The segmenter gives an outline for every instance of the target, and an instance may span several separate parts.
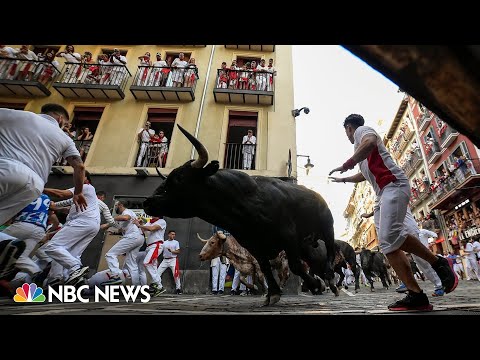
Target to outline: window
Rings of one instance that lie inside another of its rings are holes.
[[[76,107],[73,112],[72,125],[72,131],[75,131],[74,136],[74,141],[79,151],[83,161],[85,161],[95,134],[104,109],[103,107]]]
[[[0,108],[14,109],[17,110],[24,110],[26,103],[14,103],[0,102]]]
[[[224,168],[253,170],[256,166],[256,150],[258,143],[246,146],[242,145],[243,138],[249,134],[248,131],[252,130],[251,135],[257,137],[257,128],[258,112],[230,111],[225,155],[224,164]]]
[[[237,56],[236,61],[237,59],[237,67],[241,67],[248,62],[250,62],[255,61],[257,65],[260,63],[261,58],[259,57],[252,56],[252,57],[241,56]],[[229,68],[231,64],[230,62],[230,65],[227,61],[227,67]]]
[[[147,115],[147,121],[151,124],[150,129],[154,130],[155,135],[148,140],[148,136],[139,141],[139,148],[135,165],[137,167],[165,167],[171,141],[177,113],[177,109],[149,108]],[[166,140],[162,140],[159,136],[160,132],[163,132]]]
[[[41,45],[35,45],[34,47],[33,45],[32,51],[36,54],[40,53],[43,55],[48,54],[46,53],[52,52],[55,54],[57,54],[59,52],[60,48],[59,46]]]
[[[113,54],[114,50],[115,49],[109,49],[103,48],[101,51],[102,53],[98,55],[97,59],[99,60],[99,58],[103,55],[107,55],[109,57]],[[120,51],[120,55],[125,56],[125,58],[128,51],[126,50],[119,49]]]

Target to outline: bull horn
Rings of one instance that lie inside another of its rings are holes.
[[[197,232],[197,236],[202,242],[206,243],[209,241],[207,240],[206,240],[200,237],[200,236]]]
[[[167,177],[161,174],[157,166],[156,168],[155,166],[157,173],[162,180],[165,180]]]
[[[220,239],[224,240],[226,239],[226,235],[221,231],[217,231],[217,234]]]
[[[193,162],[192,162],[191,166],[194,168],[203,168],[206,164],[208,161],[208,152],[201,142],[183,128],[179,125],[177,123],[177,125],[180,130],[188,139],[193,145],[197,151],[199,156],[198,159]]]

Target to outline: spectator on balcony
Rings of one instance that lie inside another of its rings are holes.
[[[422,179],[422,181],[426,189],[428,189],[430,186],[430,182],[426,174],[425,174]]]
[[[139,56],[138,59],[140,60],[140,64],[138,76],[137,81],[137,86],[146,86],[147,82],[149,78],[150,68],[152,65],[152,63],[150,59],[151,55],[150,52],[146,52],[143,56]]]
[[[151,124],[148,120],[144,127],[140,129],[137,135],[138,138],[141,145],[136,164],[137,167],[143,166],[145,165],[142,165],[147,151],[150,140],[152,139],[155,134],[154,130],[150,128]]]
[[[62,128],[63,132],[73,140],[75,138],[76,132],[75,130],[71,131],[72,125],[72,123],[68,122],[67,124],[66,122]]]
[[[228,86],[228,75],[227,66],[226,62],[222,62],[221,67],[218,72],[218,81],[217,88],[219,88],[226,89]]]
[[[22,81],[31,81],[33,78],[33,74],[35,70],[36,66],[35,61],[39,60],[37,56],[34,52],[30,50],[28,45],[22,45],[20,49],[15,49],[15,54],[16,58],[25,61],[17,61],[18,66],[14,66],[14,73],[11,67],[9,75],[12,76],[11,79],[16,79]]]
[[[196,63],[195,65],[195,60],[193,57],[189,59],[186,71],[185,70],[184,87],[193,87],[195,83],[195,82],[198,78],[198,69]]]
[[[41,83],[45,85],[49,83],[58,72],[59,66],[59,62],[54,59],[55,55],[53,51],[52,52],[48,52],[46,55],[45,63],[43,65],[43,70],[39,76],[38,81]]]
[[[265,91],[267,88],[267,84],[268,80],[267,75],[268,69],[265,63],[265,59],[261,59],[259,66],[258,64],[256,69],[257,71],[256,80],[257,86],[257,90],[261,91]]]
[[[160,130],[158,135],[159,139],[160,146],[159,157],[159,167],[165,167],[166,162],[168,153],[168,139],[165,135],[163,130]]]
[[[62,82],[71,83],[76,83],[77,79],[76,75],[77,71],[80,66],[79,63],[81,63],[82,58],[80,54],[76,53],[73,45],[67,45],[65,50],[60,52],[56,54],[56,57],[63,57],[67,63],[73,63],[67,65],[64,76]]]
[[[111,77],[112,73],[112,69],[111,64],[109,60],[109,56],[106,54],[100,54],[98,58],[98,63],[100,64],[99,69],[98,75],[95,78],[99,84],[109,84]]]
[[[242,70],[239,74],[238,85],[239,83],[238,88],[242,90],[246,90],[248,87],[248,74],[249,76],[247,65],[250,66],[250,63],[247,63],[242,66]]]
[[[255,90],[257,89],[256,76],[257,69],[257,65],[256,61],[252,61],[251,64],[251,70],[249,74],[249,89],[251,90]]]
[[[170,71],[166,62],[167,61],[165,61],[161,59],[161,55],[158,51],[156,55],[156,60],[157,61],[153,62],[153,67],[151,75],[147,86],[164,86],[168,76],[168,74]]]
[[[433,150],[434,142],[432,138],[433,137],[427,136],[425,144],[425,149],[427,154],[428,154]]]
[[[9,60],[5,59],[0,59],[0,79],[4,79],[6,77],[7,71],[13,64],[13,62]],[[13,48],[5,46],[6,45],[0,45],[0,57],[7,58],[15,58],[15,51]]]
[[[89,151],[94,135],[95,134],[91,133],[88,127],[84,127],[82,133],[79,137],[78,135],[77,141],[80,143],[79,148],[80,156],[84,162]]]
[[[125,56],[121,55],[119,48],[115,48],[113,52],[110,56],[108,62],[116,66],[111,66],[111,70],[110,85],[120,85],[124,79],[127,73],[126,68],[127,60]]]
[[[233,60],[231,65],[230,67],[230,71],[228,72],[229,80],[229,88],[232,89],[236,89],[238,86],[238,72],[239,68],[236,65],[236,60]]]
[[[253,134],[253,130],[249,129],[247,132],[247,135],[244,136],[242,141],[243,167],[244,170],[251,170],[251,166],[253,157],[255,153],[256,139],[256,138]]]
[[[95,67],[92,53],[88,51],[85,51],[82,57],[81,65],[78,68],[76,74],[78,84],[79,83],[85,83],[87,78],[94,70],[95,72]]]
[[[185,59],[184,53],[180,53],[178,58],[177,59],[176,57],[171,66],[174,68],[172,75],[173,88],[174,87],[181,87],[183,86],[184,78],[184,68],[187,67],[188,63]]]
[[[267,67],[268,74],[267,75],[267,91],[273,91],[273,77],[277,75],[277,73],[273,65],[273,60],[271,57],[269,60],[269,63]]]

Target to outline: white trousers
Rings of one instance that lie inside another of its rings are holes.
[[[14,160],[6,159],[0,159],[0,225],[4,224],[33,201],[39,197],[43,190],[44,186],[43,180],[32,170],[25,165]]]
[[[140,285],[146,285],[148,284],[146,271],[145,267],[143,263],[146,255],[146,252],[144,251],[139,251],[137,255],[137,264],[139,273],[139,277]]]
[[[251,170],[251,165],[253,157],[253,154],[248,152],[244,152],[246,153],[243,153],[243,169]]]
[[[145,142],[142,142],[137,160],[136,166],[138,167],[142,166],[146,163],[146,159],[143,158],[147,155],[146,154],[146,153],[148,146],[149,143]],[[142,160],[143,159],[143,162]]]
[[[227,266],[226,264],[222,264],[221,261],[217,261],[216,264],[211,267],[212,273],[212,291],[216,291],[219,290],[224,291],[225,280],[227,271]]]
[[[466,264],[466,270],[467,280],[469,280],[476,277],[480,282],[480,280],[479,269],[477,261],[475,259],[471,259],[467,257],[465,260]]]
[[[99,222],[82,219],[75,219],[66,223],[59,232],[57,232],[49,242],[41,248],[44,253],[53,260],[52,266],[48,277],[53,279],[66,277],[82,266],[80,258],[84,251],[99,231],[100,226]],[[63,267],[66,270],[64,274]]]
[[[413,258],[419,269],[425,276],[435,287],[435,289],[442,289],[443,287],[440,279],[435,271],[429,263],[425,260],[419,257],[412,253]],[[428,240],[422,240],[419,235],[419,229],[415,220],[409,208],[407,209],[405,217],[404,224],[407,230],[408,234],[412,235],[419,239],[426,248],[428,248]]]
[[[459,279],[462,279],[463,277],[462,273],[465,274],[465,270],[464,269],[463,264],[459,263],[454,263],[453,267],[454,269],[454,271],[457,275]]]
[[[15,266],[23,272],[26,272],[33,275],[41,271],[40,267],[29,257],[40,240],[42,240],[45,234],[45,229],[37,225],[25,222],[16,222],[5,229],[4,233],[11,236],[24,241],[26,246],[24,251],[18,259]]]
[[[236,268],[235,270],[234,277],[232,283],[232,290],[233,290],[237,291],[238,286],[240,291],[244,291],[246,290],[246,286],[242,283],[240,283],[240,273]],[[248,277],[247,275],[247,283],[249,283],[249,285],[252,281],[250,274]]]
[[[112,277],[113,277],[113,275],[108,269],[96,273],[88,279],[88,284],[91,289],[96,286],[101,288],[101,284],[107,281]],[[126,283],[125,282],[125,276],[123,272],[120,275],[120,277],[123,282],[122,284]]]
[[[175,273],[175,269],[176,263],[178,260],[177,256],[176,258],[164,259],[162,261],[158,269],[158,273],[160,280],[158,284],[160,288],[162,288],[161,277],[164,272],[167,268],[171,269],[173,276]],[[180,276],[176,277],[176,279],[174,275],[175,286],[176,284],[176,289],[181,289],[181,287]]]
[[[408,181],[396,181],[385,186],[381,194],[379,203],[374,212],[374,220],[379,239],[379,245],[382,252],[386,255],[400,248],[405,240],[408,233],[405,224],[404,224],[410,196],[410,187]]]
[[[140,283],[137,260],[137,256],[140,248],[143,244],[144,240],[143,235],[139,234],[134,237],[122,237],[105,255],[106,261],[111,272],[119,276],[122,271],[119,267],[118,255],[126,254],[125,261],[125,266],[130,274],[131,276],[133,285],[139,285]]]
[[[158,284],[161,288],[161,280],[160,276],[158,272],[158,258],[163,251],[163,244],[157,243],[147,246],[144,259],[142,265],[151,277],[153,283]]]

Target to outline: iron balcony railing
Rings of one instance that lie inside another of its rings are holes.
[[[128,79],[131,75],[128,69],[125,65],[110,64],[92,63],[78,63],[66,62],[56,83],[69,84],[103,85],[112,85],[120,87],[121,90],[124,91]]]
[[[420,151],[418,148],[417,150],[413,152],[410,158],[411,159],[406,160],[404,165],[402,167],[403,171],[407,174],[407,176],[411,174],[412,171],[414,171],[422,159],[421,156]]]
[[[225,155],[224,168],[229,169],[237,169],[254,170],[256,166],[256,160],[255,162],[256,152],[256,145],[252,144],[230,143],[226,143]]]
[[[434,201],[438,201],[448,193],[467,180],[473,173],[472,168],[465,167],[461,167],[457,168],[447,178],[443,177],[442,180],[434,184],[433,187]]]
[[[440,138],[440,143],[443,144],[444,142],[451,134],[458,133],[455,129],[452,128],[444,122],[442,127],[438,129],[438,133]]]
[[[427,158],[427,160],[429,160],[437,153],[441,151],[438,142],[435,140],[433,140],[433,144],[425,144],[425,150]]]
[[[164,168],[167,160],[169,148],[169,142],[151,142],[143,142],[139,144],[135,166],[138,167],[155,167]]]
[[[90,149],[90,147],[93,141],[93,137],[91,140],[74,140],[75,145],[80,154],[81,158],[84,163],[85,161]],[[65,158],[61,157],[54,164],[54,166],[64,166],[68,165],[68,164]]]
[[[273,71],[242,70],[218,69],[215,87],[219,89],[246,90],[253,91],[262,91],[273,92],[275,88],[275,76]]]
[[[139,66],[132,83],[133,86],[152,87],[164,87],[173,88],[178,87],[191,88],[194,92],[197,81],[199,78],[197,67],[189,66],[184,68],[172,67],[166,67],[144,66]]]
[[[16,59],[0,57],[0,80],[6,80],[30,82],[39,82],[46,86],[56,80],[61,71],[54,65],[47,61],[38,61],[22,59]]]

